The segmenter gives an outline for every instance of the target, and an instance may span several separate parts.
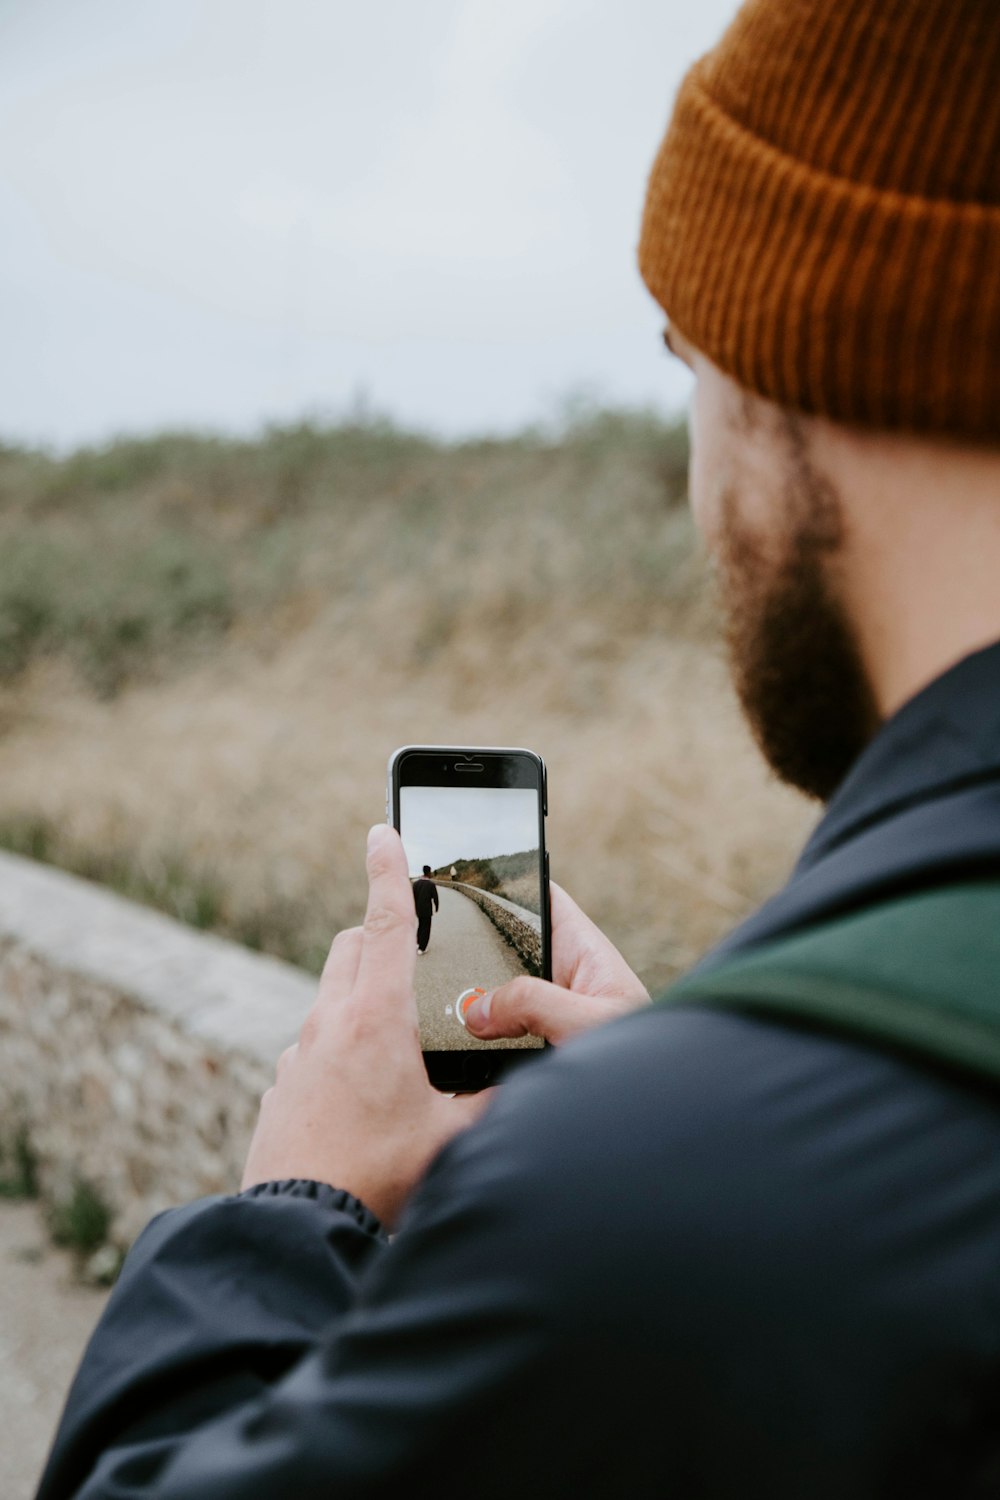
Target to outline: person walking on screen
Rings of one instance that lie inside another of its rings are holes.
[[[439,910],[439,898],[437,888],[431,877],[431,866],[424,864],[423,869],[423,876],[415,881],[413,887],[414,900],[418,922],[416,939],[418,951],[421,955],[425,953],[429,942],[432,920],[432,911]]]

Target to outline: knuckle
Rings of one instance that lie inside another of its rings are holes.
[[[280,1078],[282,1074],[289,1066],[297,1050],[297,1045],[293,1044],[285,1049],[278,1058],[275,1071],[278,1078]]]
[[[352,951],[360,942],[362,930],[359,926],[341,930],[335,935],[328,951],[321,976],[321,982],[329,982],[331,975],[341,963],[348,961]]]
[[[534,997],[534,991],[530,979],[518,978],[509,982],[504,988],[501,994],[501,1003],[504,1011],[510,1014],[524,1015],[531,1008]]]
[[[306,1017],[300,1031],[299,1045],[305,1049],[310,1048],[318,1039],[320,1028],[319,1017],[314,1009]]]
[[[367,1009],[362,1006],[353,1006],[345,1013],[344,1024],[345,1045],[353,1054],[364,1047],[368,1041],[381,1035],[380,1029]]]
[[[357,941],[361,931],[359,927],[354,926],[340,930],[334,937],[331,947],[335,948],[339,951],[350,946]]]
[[[386,875],[391,867],[389,851],[381,847],[377,847],[367,854],[366,861],[367,873],[371,879],[376,880]]]
[[[411,926],[408,917],[404,917],[400,911],[390,906],[384,905],[373,905],[366,914],[364,925],[364,930],[367,935],[380,936],[397,930],[404,926]]]
[[[491,1010],[493,1021],[505,1027],[520,1026],[529,1030],[536,1019],[535,993],[532,981],[526,978],[519,978],[510,981],[495,992]]]

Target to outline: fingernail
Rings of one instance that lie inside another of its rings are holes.
[[[387,825],[383,823],[379,823],[372,826],[369,831],[367,837],[367,848],[370,853],[376,847],[386,831]]]
[[[493,997],[491,992],[471,1002],[464,1011],[466,1023],[474,1030],[488,1026]]]

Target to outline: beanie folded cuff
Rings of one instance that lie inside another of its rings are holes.
[[[1000,209],[991,205],[912,196],[841,178],[789,156],[743,126],[717,104],[703,84],[704,60],[690,71],[680,90],[672,121],[651,173],[639,251],[640,270],[651,292],[687,340],[740,383],[777,403],[849,423],[997,441],[1000,433]]]

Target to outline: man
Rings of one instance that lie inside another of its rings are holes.
[[[418,953],[422,955],[426,953],[430,936],[433,912],[439,910],[439,898],[437,888],[431,877],[431,866],[424,864],[422,878],[418,878],[413,885],[413,896],[417,919],[417,929],[416,942]]]
[[[830,804],[785,890],[708,959],[671,1003],[648,1007],[639,980],[561,890],[553,893],[555,984],[521,979],[471,1008],[466,1021],[483,1038],[532,1030],[567,1044],[483,1101],[434,1095],[422,1074],[412,1009],[413,912],[403,851],[390,829],[371,832],[367,923],[335,939],[314,1010],[264,1098],[241,1192],[163,1214],[135,1245],[73,1388],[41,1494],[195,1500],[392,1494],[473,1486],[478,1495],[653,1495],[819,1500],[1000,1494],[1000,1107],[1000,1018],[995,975],[1000,889],[1000,13],[989,0],[752,0],[683,86],[650,184],[640,255],[644,277],[669,316],[669,343],[694,370],[692,504],[719,570],[737,688],[774,770]]]

